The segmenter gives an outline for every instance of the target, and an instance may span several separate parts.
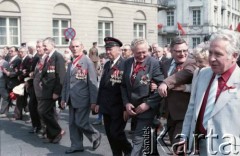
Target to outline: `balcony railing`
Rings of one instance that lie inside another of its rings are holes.
[[[158,0],[158,5],[159,5],[166,8],[175,8],[176,6],[176,0]]]

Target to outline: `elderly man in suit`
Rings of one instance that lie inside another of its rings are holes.
[[[83,141],[83,134],[85,134],[88,139],[93,143],[93,148],[94,150],[98,148],[100,144],[101,138],[101,134],[95,129],[93,127],[89,122],[89,116],[91,108],[93,110],[96,104],[97,98],[97,78],[96,71],[92,62],[87,56],[83,54],[83,47],[79,39],[75,39],[71,41],[69,48],[72,52],[74,58],[73,62],[69,63],[63,87],[62,94],[62,98],[61,105],[64,109],[66,103],[69,105],[69,128],[70,132],[71,146],[65,153],[68,154],[76,152],[84,152]]]
[[[54,109],[56,100],[60,97],[61,93],[62,85],[64,80],[65,72],[64,59],[62,55],[58,52],[55,49],[55,40],[49,37],[43,40],[43,46],[46,56],[46,57],[41,67],[40,80],[39,84],[42,89],[41,92],[42,95],[41,98],[38,98],[38,111],[41,118],[44,122],[46,125],[47,142],[52,143],[57,143],[61,140],[62,136],[62,130],[55,118],[54,113]]]
[[[145,148],[143,148],[144,136],[143,138],[144,132],[144,128],[151,128],[153,120],[157,112],[158,106],[162,98],[157,94],[159,93],[150,90],[150,82],[154,82],[159,85],[163,79],[163,75],[160,69],[159,62],[148,54],[148,46],[149,48],[148,42],[144,39],[134,39],[131,44],[131,48],[133,52],[133,57],[126,60],[124,64],[124,69],[122,83],[122,93],[123,103],[126,108],[127,113],[131,116],[136,116],[136,128],[134,131],[133,143],[133,147],[131,155],[134,156],[142,155],[144,151],[147,155],[149,151]]]
[[[0,99],[2,99],[2,101],[0,113],[0,118],[7,117],[7,113],[6,115],[8,108],[8,93],[6,89],[6,76],[3,72],[4,67],[6,69],[10,68],[9,67],[9,66],[8,62],[4,60],[4,52],[0,52]]]
[[[31,117],[30,121],[32,124],[32,129],[28,132],[31,133],[35,133],[39,132],[41,128],[41,124],[39,115],[37,109],[37,100],[34,89],[33,80],[34,71],[38,62],[40,58],[40,56],[37,51],[37,44],[42,46],[42,41],[38,40],[40,41],[34,42],[27,42],[27,46],[29,53],[32,55],[30,69],[29,77],[30,75],[30,80],[27,81],[27,87],[26,87],[29,94],[29,102],[28,107],[29,105],[30,119]],[[43,47],[42,50],[43,52]]]
[[[7,77],[7,87],[8,93],[11,93],[14,87],[18,85],[19,85],[18,73],[21,62],[21,58],[19,58],[18,53],[18,48],[14,46],[9,48],[9,54],[10,58],[8,64],[9,62],[9,68],[7,69],[8,68],[3,68],[3,72]],[[9,106],[11,106],[13,105],[11,100],[9,97],[9,105],[7,109],[8,111]]]
[[[181,145],[188,142],[188,152],[196,152],[196,144],[199,145],[199,151],[201,156],[216,155],[222,155],[226,154],[231,155],[238,155],[240,150],[239,145],[240,145],[239,132],[240,127],[239,123],[240,95],[240,68],[235,64],[240,53],[240,35],[236,32],[228,30],[220,30],[211,36],[209,54],[209,63],[211,68],[204,69],[199,73],[198,80],[196,83],[196,87],[192,89],[191,99],[189,105],[183,124],[182,136],[184,140]]]
[[[106,53],[109,59],[109,60],[105,65],[103,71],[104,71],[101,80],[99,88],[98,98],[97,102],[96,111],[97,113],[100,108],[99,112],[103,114],[105,131],[112,150],[113,156],[122,156],[122,154],[127,155],[131,154],[132,147],[130,143],[127,139],[124,130],[126,125],[126,121],[124,121],[123,112],[124,114],[124,108],[121,95],[121,86],[123,71],[123,65],[124,59],[120,56],[121,52],[120,46],[122,46],[122,42],[116,38],[110,37],[104,38],[105,44]]]
[[[28,55],[28,51],[26,47],[20,47],[18,51],[18,54],[21,59],[21,62],[19,66],[19,70],[17,71],[18,79],[20,83],[24,83],[24,79],[29,76],[30,66],[31,62],[31,58]],[[16,106],[14,112],[14,119],[17,120],[22,120],[23,115],[22,114],[23,109],[27,106],[27,97],[28,97],[25,87],[24,90],[24,95],[22,96],[18,95],[17,97]]]
[[[188,46],[185,40],[181,37],[177,35],[172,41],[170,45],[170,50],[172,54],[172,59],[169,60],[162,64],[164,76],[165,78],[163,82],[158,89],[159,93],[162,97],[166,97],[165,101],[167,105],[167,110],[169,113],[167,121],[168,132],[170,139],[171,145],[179,141],[179,139],[175,138],[177,134],[181,134],[183,120],[187,109],[191,93],[177,90],[174,90],[175,87],[186,84],[191,84],[193,73],[196,68],[195,60],[188,58]]]

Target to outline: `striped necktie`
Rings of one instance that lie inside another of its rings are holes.
[[[218,86],[218,79],[220,76],[221,75],[216,75],[213,81],[212,82],[211,87],[209,91],[207,102],[204,115],[203,120],[203,126],[206,130],[207,128],[207,123],[211,116],[211,114],[213,110],[215,105],[217,92]]]

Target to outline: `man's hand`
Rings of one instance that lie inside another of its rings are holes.
[[[129,118],[129,116],[126,110],[125,112],[124,110],[123,115],[124,121],[127,121]]]
[[[5,68],[3,68],[3,73],[5,73],[8,77],[10,74],[10,72]]]
[[[148,104],[144,103],[140,104],[135,110],[135,112],[138,114],[140,114],[148,110],[150,107]]]
[[[96,104],[94,103],[95,104],[91,104],[91,110],[94,111],[95,111]]]
[[[157,89],[157,84],[153,82],[151,82],[150,87],[151,92],[152,92]]]
[[[99,112],[99,105],[96,105],[94,110],[96,114],[97,113]]]
[[[53,97],[52,95],[53,100],[57,100],[59,96],[60,95],[58,95],[54,93],[53,92]]]
[[[158,88],[158,93],[159,93],[161,97],[167,97],[167,90],[168,86],[164,83],[163,84],[162,82]]]
[[[126,106],[126,110],[128,114],[129,115],[133,116],[137,115],[135,111],[134,112],[135,107],[130,103],[127,103]]]
[[[60,106],[62,109],[65,109],[66,105],[66,102],[65,101],[61,101]]]

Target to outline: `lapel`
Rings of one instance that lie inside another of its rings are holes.
[[[196,114],[195,118],[197,119],[201,108],[204,96],[210,81],[213,73],[211,69],[209,68],[207,68],[208,72],[198,73],[201,74],[198,78],[200,83],[196,85],[196,88],[197,92],[195,96],[195,98],[196,98],[194,102],[196,103]]]
[[[142,66],[146,69],[142,70],[141,70],[137,73],[134,83],[132,84],[133,88],[137,88],[138,86],[142,85],[140,82],[143,76],[147,74],[146,73],[150,72],[149,71],[149,58],[151,57],[147,57],[141,65]]]
[[[214,108],[210,118],[217,114],[226,104],[231,104],[230,100],[234,99],[235,94],[234,93],[230,93],[229,90],[226,90],[222,92],[221,93],[217,100]],[[237,84],[239,84],[240,80],[239,77],[240,79],[240,70],[238,66],[236,66],[236,67],[232,74],[227,82],[227,86],[233,86]],[[236,89],[238,89],[237,87]]]
[[[114,65],[113,67],[110,67],[110,60],[108,63],[108,71],[106,71],[105,80],[105,85],[108,85],[108,83],[112,83],[110,81],[111,76],[116,69],[120,70],[119,67],[120,69],[120,64],[122,60],[122,57],[120,57]]]
[[[164,78],[167,78],[168,76],[168,71],[171,65],[171,63],[173,59],[171,59],[167,60],[165,63],[164,61],[165,66],[163,66],[163,70],[165,71],[164,74]]]
[[[54,65],[55,66],[55,59],[56,51],[54,51],[54,52],[50,58],[49,57],[47,62],[45,62],[45,61],[44,59],[45,64],[44,62],[44,65],[42,72],[42,75],[45,75],[46,74],[49,67],[49,66]],[[54,64],[53,63],[54,61]]]

